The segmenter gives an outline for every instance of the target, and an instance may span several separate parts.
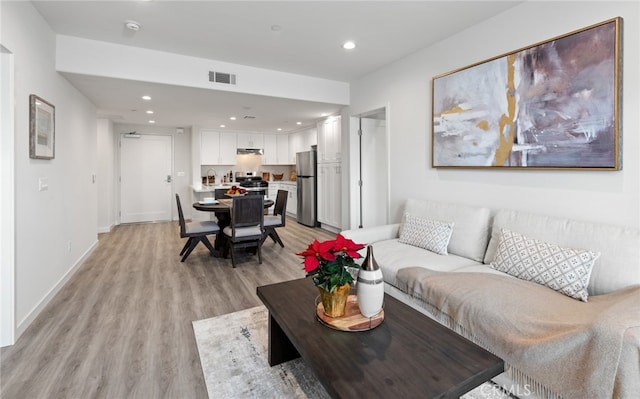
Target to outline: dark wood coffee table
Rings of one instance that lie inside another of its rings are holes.
[[[257,294],[269,311],[269,364],[273,366],[301,356],[314,372],[331,396],[335,398],[456,398],[478,386],[504,371],[504,361],[468,340],[392,297],[385,294],[385,321],[373,330],[361,332],[349,332],[334,330],[322,324],[316,319],[315,302],[318,292],[311,280],[307,278],[258,287]]]

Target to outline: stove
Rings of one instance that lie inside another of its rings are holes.
[[[236,176],[236,181],[238,185],[246,189],[249,195],[261,195],[266,196],[268,192],[268,182],[263,180],[260,176]]]
[[[240,177],[236,176],[236,183],[241,186],[245,188],[268,187],[268,182],[263,180],[261,177],[256,176],[252,176]]]

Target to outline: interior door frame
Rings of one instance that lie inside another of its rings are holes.
[[[122,170],[121,147],[123,138],[121,137],[128,132],[125,132],[116,131],[114,135],[117,135],[115,156],[116,158],[116,173],[114,173],[114,180],[115,178],[114,187],[115,197],[116,199],[114,208],[115,216],[115,224],[118,225],[122,224],[121,219],[121,203],[122,195],[120,182]],[[136,134],[143,135],[167,136],[171,137],[171,174],[172,178],[171,187],[171,198],[175,198],[175,175],[174,171],[175,165],[175,139],[172,134],[149,132],[132,132]],[[177,219],[174,210],[175,206],[171,206],[171,212],[170,217],[172,221]]]
[[[350,165],[349,172],[351,200],[350,201],[350,229],[360,228],[362,221],[360,215],[361,215],[360,172],[360,150],[359,139],[360,119],[378,113],[383,109],[385,116],[385,140],[384,144],[386,149],[385,155],[387,179],[385,184],[386,190],[386,198],[387,206],[385,210],[385,217],[388,223],[390,223],[391,213],[391,182],[390,141],[391,112],[390,103],[371,108],[365,111],[352,114],[350,118]]]
[[[1,74],[0,78],[1,84],[0,115],[2,134],[0,138],[0,151],[2,155],[0,167],[0,185],[2,189],[0,195],[0,278],[1,284],[0,297],[0,347],[11,345],[15,343],[16,336],[15,309],[15,133],[15,100],[14,81],[15,77],[14,62],[14,54],[0,43],[0,70]]]

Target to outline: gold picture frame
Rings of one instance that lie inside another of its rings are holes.
[[[621,40],[622,18],[618,17],[432,78],[432,168],[438,168],[621,170]]]
[[[47,101],[33,94],[29,96],[30,111],[29,115],[30,119],[30,158],[39,159],[53,159],[55,156],[55,107]]]

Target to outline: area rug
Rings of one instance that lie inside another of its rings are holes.
[[[281,398],[320,399],[329,398],[328,394],[302,359],[293,360],[270,368],[267,360],[268,348],[268,313],[265,307],[259,306],[253,308],[204,320],[194,321],[193,326],[209,398],[223,399],[238,398]],[[467,399],[503,399],[514,398],[505,394],[492,382],[488,382],[461,397]]]

